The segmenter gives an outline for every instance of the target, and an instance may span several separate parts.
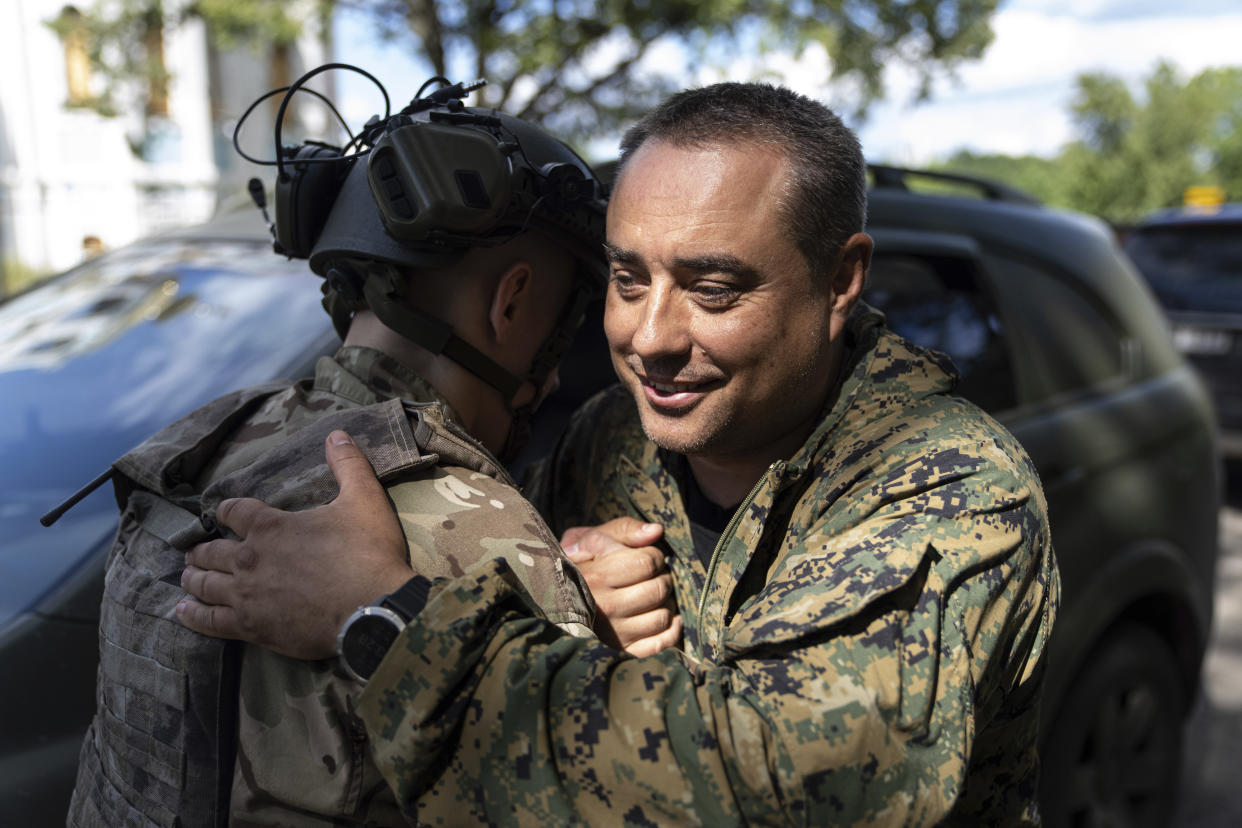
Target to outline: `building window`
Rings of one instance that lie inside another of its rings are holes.
[[[55,22],[55,29],[60,33],[64,50],[64,55],[68,106],[87,106],[94,103],[94,97],[91,90],[92,74],[89,50],[89,36],[80,11],[72,6],[65,6]]]

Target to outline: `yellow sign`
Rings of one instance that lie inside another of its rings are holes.
[[[1222,187],[1211,185],[1188,186],[1184,192],[1184,205],[1188,208],[1197,212],[1215,213],[1225,201],[1225,192]]]

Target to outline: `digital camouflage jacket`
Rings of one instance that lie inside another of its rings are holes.
[[[229,658],[184,664],[185,656],[223,643],[188,632],[171,617],[185,547],[208,536],[197,514],[210,515],[225,496],[254,496],[284,510],[307,508],[332,500],[337,489],[323,457],[323,440],[332,428],[348,429],[380,474],[409,542],[411,566],[429,577],[453,577],[481,559],[506,559],[548,619],[573,634],[590,634],[589,593],[533,508],[519,496],[505,470],[464,432],[450,408],[429,385],[378,351],[348,346],[319,362],[313,381],[241,391],[190,414],[119,461],[118,498],[127,511],[109,564],[101,627],[100,708],[84,748],[71,824],[78,825],[219,825],[248,826],[406,825],[393,796],[371,760],[364,728],[354,711],[361,686],[337,674],[334,660],[308,662],[287,658],[258,647],[245,646],[230,679]],[[235,731],[236,761],[226,734],[217,748],[191,736],[184,745],[175,731],[210,712],[215,697],[237,701],[231,716],[227,703],[206,730]],[[195,776],[214,773],[217,755],[223,755],[233,773],[223,773],[217,786],[232,806],[211,812]],[[187,526],[171,533],[164,526],[180,514]]]
[[[634,405],[621,388],[603,393],[579,412],[534,495],[557,530],[626,515],[660,523],[686,634],[684,648],[637,661],[594,640],[571,639],[532,616],[530,602],[503,561],[487,563],[440,588],[395,644],[360,698],[360,709],[380,767],[407,812],[431,825],[485,820],[499,824],[904,825],[1010,825],[1036,821],[1036,734],[1043,659],[1059,592],[1042,491],[1027,454],[1001,426],[970,404],[949,395],[955,381],[945,361],[887,332],[877,314],[864,309],[850,321],[848,359],[819,424],[794,457],[774,463],[735,513],[706,570],[694,552],[672,461],[643,436]]]

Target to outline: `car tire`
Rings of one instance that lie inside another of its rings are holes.
[[[1113,630],[1089,656],[1062,701],[1042,752],[1041,804],[1044,824],[1053,828],[1103,828],[1107,826],[1168,826],[1176,803],[1181,760],[1184,695],[1176,659],[1166,641],[1148,627],[1129,622]]]

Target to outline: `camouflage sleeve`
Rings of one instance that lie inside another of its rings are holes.
[[[637,661],[592,639],[572,639],[535,617],[513,573],[503,561],[489,561],[438,590],[418,619],[408,626],[363,693],[359,705],[377,762],[410,820],[423,824],[726,824],[740,822],[744,805],[747,821],[784,821],[780,787],[772,770],[789,762],[756,703],[756,692],[742,672],[731,668],[702,669],[674,651]]]
[[[586,632],[594,619],[590,592],[577,569],[570,564],[535,509],[513,487],[484,474],[460,467],[449,466],[432,468],[429,475],[389,486],[387,492],[400,521],[408,544],[410,564],[415,571],[430,578],[456,578],[479,561],[495,558],[505,559],[543,617],[571,631]]]
[[[1040,657],[1049,629],[1056,577],[1044,571],[1051,559],[1024,541],[988,566],[953,567],[953,550],[930,562],[909,591],[876,602],[871,611],[780,646],[756,647],[714,667],[695,663],[676,650],[636,661],[595,641],[569,638],[535,617],[517,580],[504,562],[487,562],[443,587],[399,639],[359,701],[378,764],[409,818],[429,825],[484,821],[509,824],[874,824],[931,825],[947,819],[965,824],[1028,824],[1036,821],[1030,769],[1011,761],[1014,750],[1033,763]],[[967,766],[986,765],[997,755],[995,773],[983,772],[967,787]],[[992,783],[1018,789],[985,790]]]

